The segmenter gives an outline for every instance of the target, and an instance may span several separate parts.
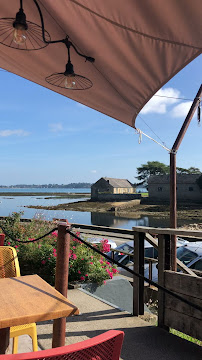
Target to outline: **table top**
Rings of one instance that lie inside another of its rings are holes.
[[[65,317],[75,314],[78,314],[78,308],[75,306],[66,298],[41,278],[37,275],[30,275],[26,276],[23,276],[11,278],[6,278],[0,279],[0,329],[3,328],[35,322]]]

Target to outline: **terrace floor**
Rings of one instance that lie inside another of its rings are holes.
[[[66,336],[66,344],[70,344],[84,340],[95,336],[105,331],[112,329],[116,329],[123,330],[125,334],[121,357],[124,360],[143,360],[148,359],[163,360],[195,360],[202,359],[202,347],[198,346],[187,341],[179,338],[155,326],[151,326],[149,323],[137,317],[132,316],[126,312],[114,308],[96,299],[77,289],[72,290],[68,290],[68,299],[80,308],[80,315],[68,318],[67,317]],[[39,350],[51,348],[52,330],[52,321],[37,323],[38,340]],[[27,336],[22,336],[19,342],[19,352],[27,352],[32,351],[31,339]]]

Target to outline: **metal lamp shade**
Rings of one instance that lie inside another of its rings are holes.
[[[28,28],[26,31],[26,42],[20,45],[19,45],[14,41],[13,34],[14,30],[13,23],[15,20],[15,18],[1,18],[0,21],[0,43],[8,47],[9,47],[20,50],[38,50],[47,46],[48,44],[45,43],[42,38],[42,30],[40,26],[32,22],[28,21],[26,21]],[[47,41],[50,41],[50,37],[49,33],[45,30],[45,36]]]
[[[72,90],[85,90],[91,88],[93,85],[92,81],[85,77],[74,73],[73,74],[65,75],[65,73],[54,73],[44,79],[50,84],[60,88],[64,88]]]

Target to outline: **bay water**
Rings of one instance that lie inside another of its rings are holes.
[[[14,212],[24,212],[21,218],[41,218],[45,220],[52,220],[53,218],[66,219],[71,223],[76,223],[90,225],[107,226],[117,228],[130,229],[134,226],[140,226],[167,227],[169,224],[169,218],[157,219],[151,216],[144,216],[136,218],[124,217],[116,216],[112,213],[88,212],[57,210],[50,210],[29,208],[25,207],[30,205],[47,206],[52,206],[64,203],[68,203],[78,201],[85,201],[87,198],[63,198],[59,199],[54,196],[53,193],[89,193],[90,196],[90,188],[86,189],[72,189],[50,188],[0,188],[0,216],[7,216]],[[10,193],[23,193],[19,196],[10,195],[12,196],[5,196],[3,192]],[[26,193],[34,193],[38,195],[26,195]],[[41,195],[41,193],[46,193],[46,195]],[[45,198],[49,197],[49,199]]]

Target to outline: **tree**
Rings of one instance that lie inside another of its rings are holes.
[[[148,184],[148,180],[149,176],[154,175],[165,175],[170,173],[170,169],[169,165],[164,165],[166,164],[156,161],[149,161],[145,164],[143,164],[139,167],[137,169],[138,176],[136,177],[140,182],[135,184],[136,186],[139,185],[147,186]],[[177,174],[201,174],[201,172],[199,168],[193,167],[187,168],[189,169],[177,167],[176,170]]]
[[[156,161],[149,161],[145,164],[143,164],[139,167],[137,169],[138,176],[136,178],[141,182],[135,185],[140,185],[147,186],[148,184],[148,180],[149,176],[154,175],[162,175],[169,174],[169,166],[168,166],[163,163]]]
[[[193,167],[188,168],[188,169],[177,167],[176,170],[177,173],[180,174],[200,174],[201,172],[199,168]]]

